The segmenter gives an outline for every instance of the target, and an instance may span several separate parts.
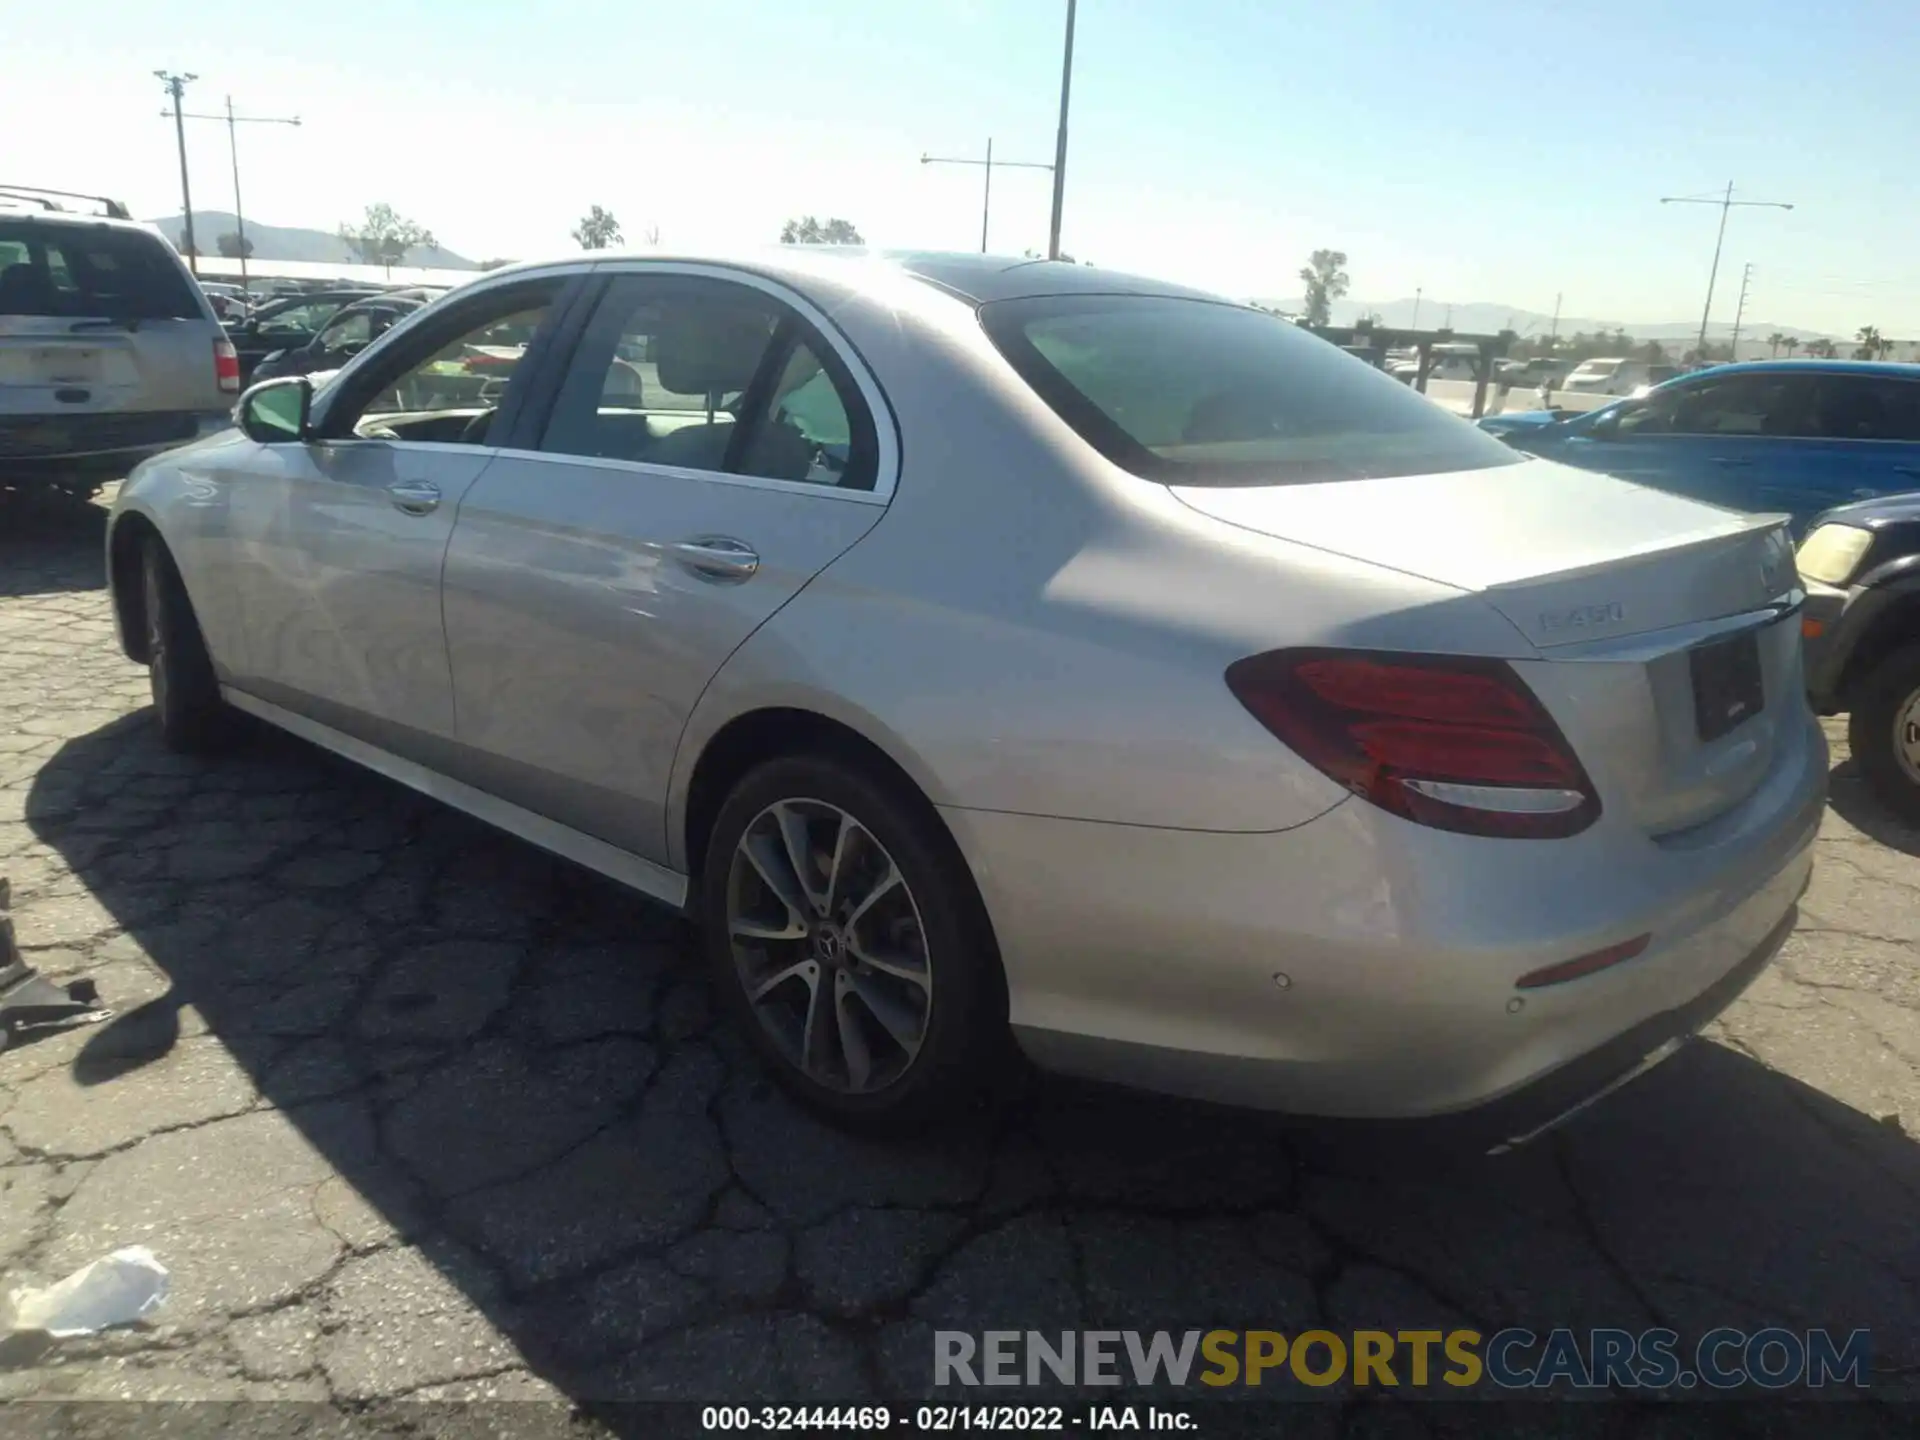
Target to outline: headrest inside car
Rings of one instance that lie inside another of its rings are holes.
[[[660,383],[669,391],[680,394],[703,395],[744,391],[751,381],[773,332],[773,317],[755,309],[692,303],[665,307],[660,317],[653,353]]]

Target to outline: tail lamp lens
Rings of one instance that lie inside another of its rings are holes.
[[[214,369],[219,390],[224,393],[237,394],[240,389],[240,366],[236,348],[230,340],[221,337],[213,342]]]
[[[1468,834],[1512,838],[1559,838],[1587,829],[1601,812],[1593,784],[1556,724],[1507,663],[1498,659],[1329,650],[1285,650],[1249,657],[1229,666],[1225,682],[1242,705],[1271,733],[1332,779],[1374,804],[1419,824]]]

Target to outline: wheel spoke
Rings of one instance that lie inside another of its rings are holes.
[[[807,818],[788,803],[775,806],[774,814],[791,870],[809,907],[815,915],[826,914],[826,897],[815,888],[810,878],[811,862]]]
[[[752,985],[748,993],[749,1000],[756,1005],[777,987],[794,978],[806,978],[813,989],[818,989],[812,960],[798,962],[781,968]]]
[[[846,864],[850,842],[859,829],[856,823],[843,812],[839,815],[832,856],[828,866],[822,914],[831,915],[842,899],[842,871]]]
[[[881,898],[904,882],[889,858],[884,870],[867,894],[853,909],[843,924],[843,928],[851,939],[858,924]]]
[[[923,1037],[923,1024],[920,1017],[905,1003],[873,983],[870,978],[848,973],[847,985],[909,1058],[916,1053]]]
[[[849,933],[848,948],[853,957],[872,970],[899,980],[913,984],[923,990],[929,988],[929,977],[924,963],[913,957],[886,954],[870,949]]]
[[[777,926],[747,917],[737,917],[730,922],[731,934],[737,938],[764,941],[791,941],[805,939],[807,931],[800,917],[788,905],[785,925]]]
[[[865,1090],[872,1073],[872,1057],[857,1017],[848,1011],[849,980],[843,971],[835,987],[834,1003],[839,1041],[845,1061],[849,1086],[856,1091]]]
[[[809,979],[810,991],[801,1034],[800,1061],[802,1070],[811,1077],[831,1087],[836,1079],[827,1063],[830,1015],[834,1003],[824,995],[828,987],[822,985],[817,970]]]
[[[785,906],[793,923],[802,924],[809,908],[805,893],[792,869],[787,851],[764,834],[749,834],[740,849],[768,888]]]

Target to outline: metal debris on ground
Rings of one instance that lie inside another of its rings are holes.
[[[0,1050],[4,1050],[20,1029],[75,1023],[94,1023],[107,1019],[111,1012],[99,1004],[96,988],[91,980],[78,980],[59,986],[25,964],[19,953],[10,917],[10,882],[0,876]]]

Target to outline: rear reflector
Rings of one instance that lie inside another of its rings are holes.
[[[1633,958],[1646,950],[1652,938],[1649,933],[1623,943],[1530,972],[1515,981],[1516,988],[1524,990],[1552,986],[1593,974]]]
[[[1824,622],[1808,617],[1803,617],[1802,624],[1802,633],[1804,638],[1819,638],[1824,632]]]
[[[223,337],[213,341],[214,365],[218,387],[222,393],[237,394],[240,389],[240,367],[236,349],[230,340]]]
[[[1601,804],[1592,784],[1557,725],[1506,662],[1488,658],[1306,649],[1270,652],[1238,661],[1226,670],[1226,684],[1251,715],[1304,759],[1358,796],[1416,823],[1464,833],[1510,838],[1553,838],[1576,834],[1597,819]]]

